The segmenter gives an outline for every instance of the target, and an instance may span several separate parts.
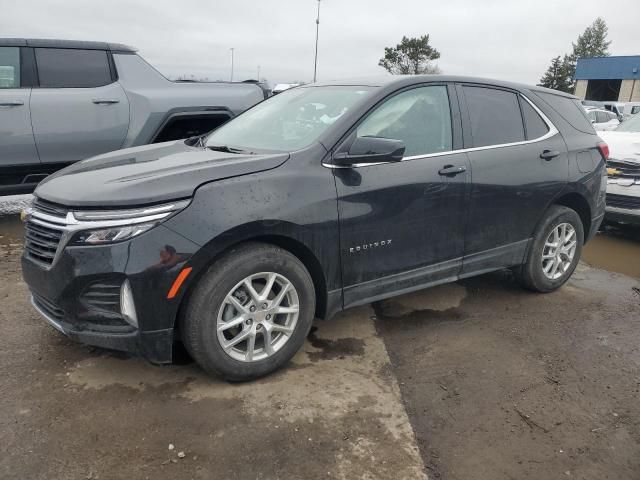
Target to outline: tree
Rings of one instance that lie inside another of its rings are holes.
[[[384,57],[380,59],[378,65],[382,67],[392,74],[433,74],[440,73],[440,69],[431,63],[434,60],[440,58],[440,53],[429,44],[429,35],[424,35],[418,38],[409,38],[403,36],[402,41],[395,47],[386,47]]]
[[[585,58],[609,56],[608,48],[611,42],[607,40],[608,28],[604,20],[599,16],[590,26],[586,28],[582,35],[579,35],[577,41],[572,44],[573,50],[571,55],[567,56],[568,60],[568,71],[571,81],[571,93],[575,88],[575,84],[574,80],[577,62],[578,58]]]
[[[581,35],[579,35],[575,43],[572,42],[572,53],[568,55],[564,55],[562,62],[558,62],[560,57],[555,57],[544,76],[542,77],[540,85],[547,86],[547,83],[551,84],[556,80],[558,87],[548,87],[571,93],[575,90],[575,84],[574,80],[577,61],[580,58],[601,57],[610,55],[608,48],[611,42],[607,40],[608,28],[604,20],[599,16],[591,25],[587,27]],[[566,75],[566,82],[561,80],[559,75]]]
[[[539,85],[545,87],[569,93],[573,92],[573,82],[571,72],[570,74],[571,68],[569,57],[565,55],[563,59],[559,56],[552,59],[551,64],[544,75],[541,79]]]
[[[611,42],[607,40],[608,28],[604,20],[599,16],[590,26],[586,28],[582,35],[579,35],[576,43],[572,43],[573,51],[571,57],[574,62],[579,58],[600,57],[609,56],[608,48]]]

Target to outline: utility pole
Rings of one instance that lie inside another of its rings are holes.
[[[317,0],[318,4],[317,12],[316,25],[316,33],[315,50],[314,73],[313,81],[315,84],[317,77],[317,69],[318,47],[319,30],[320,16],[320,4],[321,0]]]
[[[233,82],[234,68],[234,47],[230,48],[231,56],[231,68],[230,81]]]

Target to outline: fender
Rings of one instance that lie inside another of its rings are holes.
[[[327,288],[327,279],[324,271],[329,265],[322,265],[317,253],[309,240],[309,233],[307,229],[289,222],[274,220],[263,220],[253,222],[235,227],[221,234],[207,243],[193,255],[187,263],[192,269],[191,273],[184,282],[177,299],[181,309],[188,298],[191,291],[197,283],[199,279],[218,258],[230,251],[237,245],[251,241],[268,243],[281,247],[296,256],[305,266],[311,275],[316,291],[316,318],[329,318],[342,308],[342,291],[341,286],[330,291]]]

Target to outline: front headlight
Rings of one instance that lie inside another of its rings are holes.
[[[111,210],[94,210],[74,211],[70,214],[73,218],[73,228],[76,232],[71,239],[69,245],[96,245],[119,242],[131,239],[147,231],[189,205],[189,199],[166,204],[133,209]]]

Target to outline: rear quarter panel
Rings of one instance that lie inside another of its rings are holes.
[[[569,162],[568,182],[566,188],[558,194],[557,198],[572,192],[580,194],[588,202],[592,221],[604,214],[606,190],[606,165],[597,147],[598,143],[602,141],[595,132],[587,133],[576,129],[548,104],[535,94],[530,96],[536,104],[550,119],[559,130],[567,147]],[[586,236],[590,232],[585,232]]]

